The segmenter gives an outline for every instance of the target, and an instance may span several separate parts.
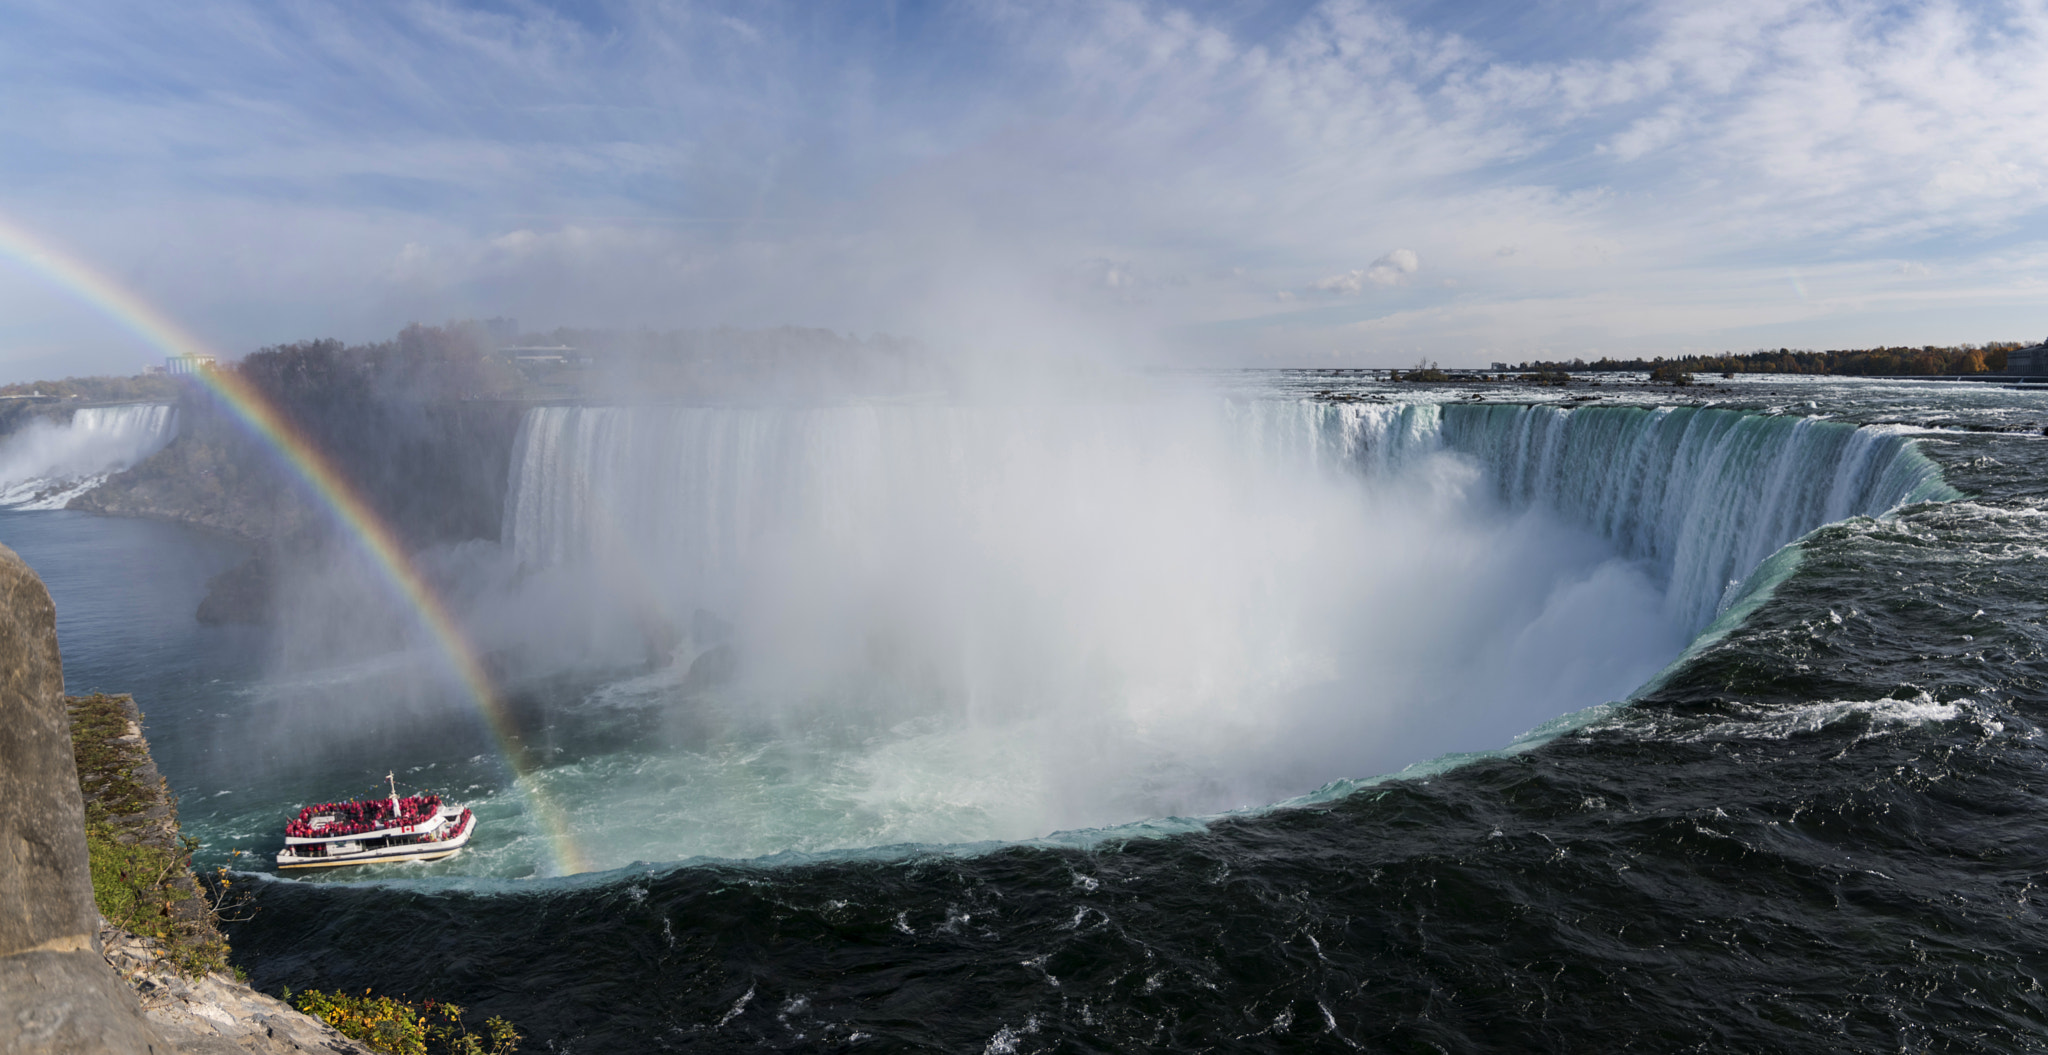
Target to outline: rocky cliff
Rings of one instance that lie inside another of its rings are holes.
[[[413,545],[497,537],[512,447],[526,406],[515,403],[373,404],[355,419],[329,420],[304,431],[387,523]],[[278,451],[252,436],[216,404],[195,396],[180,404],[180,435],[161,451],[71,502],[70,508],[99,513],[176,520],[259,541],[288,541],[321,531],[327,520],[307,485],[284,466]]]
[[[297,563],[320,560],[334,539],[335,522],[306,483],[287,469],[278,451],[251,436],[220,407],[195,396],[179,407],[183,425],[177,438],[151,457],[73,500],[68,508],[103,514],[172,520],[218,531],[260,544],[249,563],[217,579],[198,615],[208,623],[266,621],[280,572]],[[302,411],[320,426],[304,430],[371,506],[410,547],[498,537],[512,450],[526,406],[518,403],[476,401],[427,404],[370,403],[355,417]]]
[[[287,538],[311,530],[316,515],[301,493],[292,487],[274,462],[217,415],[193,414],[189,406],[180,408],[187,423],[178,438],[146,460],[71,501],[69,508],[104,514],[174,520],[212,529],[253,541]]]
[[[74,747],[75,713],[67,713],[52,601],[39,578],[11,551],[0,545],[0,1055],[99,1053],[291,1055],[295,1053],[370,1054],[325,1025],[218,972],[186,973],[161,943],[105,923],[95,903],[86,809]],[[133,804],[126,827],[176,842],[175,813],[161,791],[131,700],[98,697],[126,708],[103,738],[122,754],[121,779],[158,789],[159,801]],[[134,796],[95,785],[95,797]],[[183,915],[166,904],[166,917]]]
[[[0,1053],[66,1052],[157,1053],[175,1051],[144,1018],[135,997],[101,955],[84,826],[84,808],[73,758],[52,603],[39,578],[10,550],[0,547]]]

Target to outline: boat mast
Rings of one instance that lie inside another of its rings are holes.
[[[391,792],[390,800],[392,817],[395,821],[400,815],[400,809],[395,787],[395,771],[387,772],[387,780],[390,784]]]

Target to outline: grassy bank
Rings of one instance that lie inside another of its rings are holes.
[[[239,974],[227,962],[228,947],[219,930],[216,909],[190,872],[193,841],[180,834],[174,802],[140,732],[141,715],[130,696],[96,694],[66,698],[85,812],[95,900],[102,915],[113,925],[157,941],[166,961],[190,976],[212,971]]]

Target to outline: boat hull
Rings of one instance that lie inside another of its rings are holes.
[[[436,848],[428,852],[392,852],[383,850],[366,851],[359,855],[341,855],[317,859],[309,858],[281,859],[276,866],[281,870],[303,870],[342,867],[353,865],[387,863],[406,861],[429,861],[445,859],[459,853],[463,846],[448,848]]]
[[[308,844],[289,846],[277,855],[276,866],[279,871],[319,870],[357,865],[440,860],[453,856],[465,848],[476,827],[475,816],[464,809],[457,814],[459,829],[447,838],[430,842],[378,846],[340,853],[328,853],[316,856],[302,853]]]

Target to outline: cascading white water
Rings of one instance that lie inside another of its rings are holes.
[[[510,595],[477,604],[469,619],[486,642],[541,663],[601,652],[632,659],[650,623],[686,628],[700,607],[729,620],[739,673],[726,682],[683,674],[724,637],[684,640],[674,668],[606,687],[585,706],[662,717],[636,749],[547,771],[554,795],[578,808],[599,859],[630,860],[997,838],[1258,804],[1453,751],[1490,749],[1559,714],[1623,696],[1673,657],[1712,615],[1726,587],[1775,548],[1824,521],[1938,495],[1939,475],[1900,435],[1836,424],[1697,410],[1593,410],[1253,401],[1204,405],[998,406],[866,405],[810,408],[544,407],[529,412],[514,455],[504,546],[523,569]]]
[[[1859,515],[1875,516],[1912,501],[1954,497],[1935,467],[1899,432],[1800,417],[1747,414],[1708,408],[1654,408],[1452,407],[1445,416],[1446,440],[1453,448],[1472,452],[1491,468],[1510,502],[1542,502],[1590,524],[1630,554],[1646,557],[1668,570],[1667,608],[1692,630],[1702,629],[1733,596],[1743,579],[1775,550],[1823,524]]]
[[[39,418],[0,441],[0,507],[24,509],[56,509],[102,482],[112,473],[125,470],[158,451],[175,437],[177,422],[176,407],[162,403],[77,408],[66,422]]]
[[[1252,414],[1263,442],[1312,447],[1311,456],[1325,463],[1354,465],[1373,477],[1399,471],[1422,454],[1447,450],[1471,455],[1492,479],[1500,498],[1512,507],[1544,507],[1596,531],[1627,555],[1650,560],[1665,577],[1666,610],[1693,633],[1705,627],[1732,597],[1744,578],[1774,551],[1821,525],[1855,516],[1878,516],[1908,502],[1954,498],[1935,466],[1897,428],[1861,427],[1814,418],[1695,408],[1331,404],[1302,402],[1256,405]]]

